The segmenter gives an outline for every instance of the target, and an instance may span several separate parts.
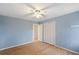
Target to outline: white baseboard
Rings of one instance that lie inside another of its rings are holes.
[[[32,43],[32,40],[31,42],[27,42],[22,44],[17,44],[19,45],[12,46],[5,48],[1,48],[0,51],[7,49],[16,47],[27,44]]]
[[[55,46],[62,49],[69,51],[73,53],[79,54],[79,53],[69,49],[62,47],[61,47],[57,45],[53,45]]]
[[[55,44],[50,44],[52,45],[53,45],[59,48],[69,51],[73,53],[79,54],[79,53],[69,49],[62,47],[59,46]],[[48,42],[44,42],[46,43]],[[48,43],[49,44],[51,43]]]

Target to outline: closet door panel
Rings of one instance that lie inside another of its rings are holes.
[[[55,36],[56,35],[55,32],[55,27],[56,23],[54,22],[47,22],[49,23],[44,23],[43,26],[43,37],[44,35],[43,41],[51,44],[55,44],[56,43]]]

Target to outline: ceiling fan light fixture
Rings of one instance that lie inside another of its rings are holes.
[[[41,13],[43,12],[40,10],[34,10],[34,17],[39,18],[43,17],[42,16]]]
[[[34,14],[34,17],[36,18],[40,18],[43,17],[39,14]]]

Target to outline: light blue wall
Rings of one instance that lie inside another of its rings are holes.
[[[79,52],[79,26],[78,28],[79,24],[79,12],[78,11],[76,12],[62,16],[55,18],[54,22],[55,20],[56,22],[56,44],[59,46],[70,49],[74,51],[75,51]],[[74,26],[77,25],[77,27]]]
[[[54,18],[41,22],[39,22],[43,24],[47,22],[48,23],[55,21],[56,23],[56,30],[54,31],[56,31],[55,35],[56,33],[56,42],[55,40],[57,46],[58,45],[59,47],[63,47],[69,49],[73,51],[79,52],[79,11],[75,12],[61,16]],[[52,37],[53,37],[53,36],[52,35]],[[53,41],[53,38],[52,39]]]
[[[28,43],[26,42],[31,42],[32,40],[32,27],[33,23],[28,21],[15,18],[4,16],[0,16],[0,49],[9,47],[14,46],[21,44]]]

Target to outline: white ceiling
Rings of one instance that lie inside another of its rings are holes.
[[[0,3],[0,15],[8,16],[13,17],[20,18],[26,20],[38,21],[42,21],[53,18],[54,17],[62,16],[63,15],[74,12],[79,10],[79,4],[74,3],[73,5],[73,3],[71,4],[66,3],[64,4],[60,3],[62,4],[54,3],[50,4],[52,3],[42,3],[38,4],[40,3],[36,4],[38,3],[34,4],[35,3],[29,4],[31,5],[35,8],[37,9],[40,8],[38,9],[46,8],[48,9],[42,10],[45,11],[45,16],[44,17],[39,19],[32,17],[32,15],[28,16],[24,14],[27,14],[31,12],[29,10],[31,9],[28,5],[27,3]],[[46,7],[50,6],[50,8],[48,8]]]

